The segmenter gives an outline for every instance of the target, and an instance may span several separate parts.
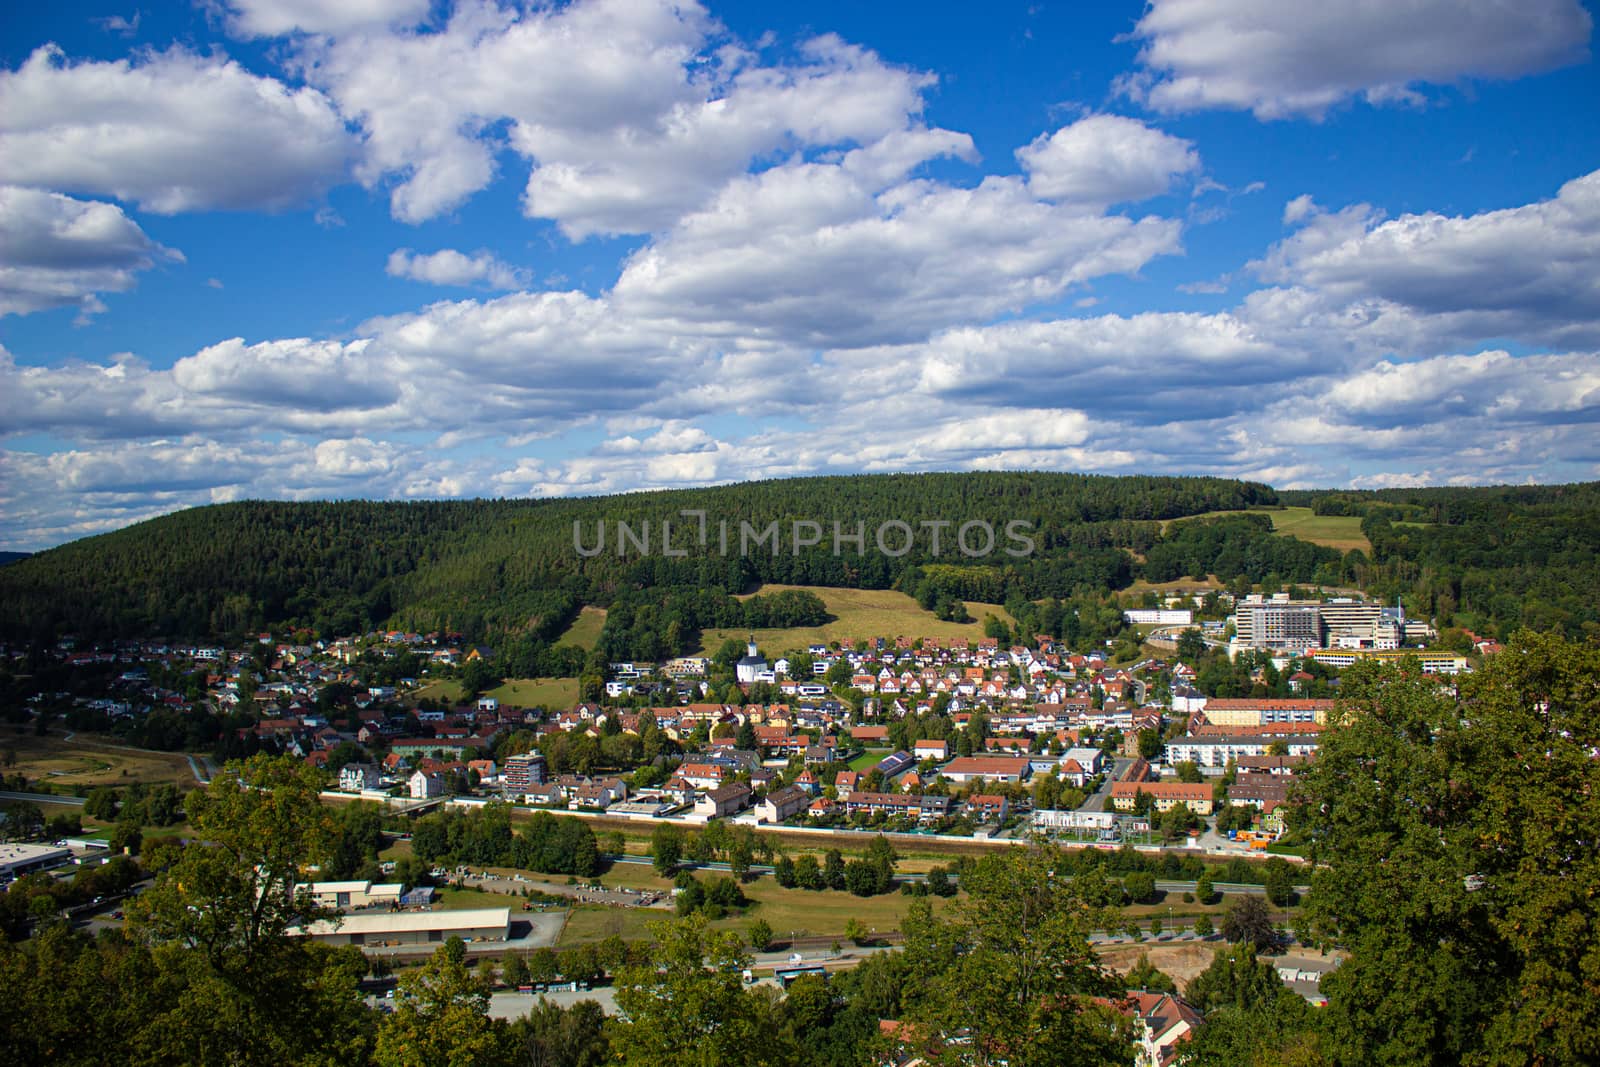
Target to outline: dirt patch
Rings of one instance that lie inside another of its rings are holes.
[[[1181,990],[1198,974],[1209,966],[1217,948],[1223,947],[1220,942],[1179,942],[1163,944],[1155,943],[1102,946],[1099,953],[1102,962],[1121,974],[1125,974],[1136,965],[1141,955],[1148,955],[1152,965],[1172,977]]]
[[[60,736],[38,736],[28,731],[0,733],[0,749],[15,753],[16,762],[7,770],[24,774],[30,781],[39,780],[67,790],[101,785],[126,786],[136,781],[193,783],[193,776],[186,759],[180,753],[165,753],[127,747],[81,732],[69,740]]]

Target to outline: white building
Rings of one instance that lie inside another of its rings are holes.
[[[420,770],[414,772],[409,781],[410,796],[414,799],[428,799],[444,795],[445,790],[444,776],[438,772],[424,772]]]
[[[341,767],[339,779],[341,791],[356,793],[366,790],[379,788],[381,784],[381,772],[375,764],[367,763],[350,763]]]
[[[1186,609],[1130,609],[1123,612],[1125,620],[1130,625],[1150,624],[1159,625],[1191,625],[1193,621],[1193,611]]]
[[[336,921],[318,921],[307,927],[291,927],[285,932],[292,936],[307,936],[329,945],[383,946],[440,944],[457,935],[467,942],[508,940],[510,932],[510,912],[508,908],[490,908],[420,912],[383,912],[342,916]]]
[[[694,812],[697,817],[707,819],[735,814],[748,806],[753,792],[747,783],[733,782],[705,792],[695,801]]]
[[[70,849],[47,845],[0,843],[0,883],[8,883],[16,878],[29,874],[65,865],[73,861]]]
[[[1228,762],[1246,756],[1263,756],[1274,743],[1282,740],[1287,746],[1289,756],[1313,756],[1319,747],[1320,737],[1313,735],[1300,735],[1284,737],[1237,735],[1191,735],[1175,739],[1167,743],[1167,758],[1170,763],[1193,762],[1203,774],[1220,775],[1225,773]]]
[[[756,643],[752,635],[747,647],[747,655],[739,660],[736,666],[736,680],[743,684],[750,684],[756,682],[762,674],[769,670],[768,664],[758,651]]]
[[[296,888],[308,890],[312,898],[319,906],[339,909],[358,908],[377,906],[398,905],[404,887],[398,883],[375,884],[369,881],[334,881],[313,883]]]

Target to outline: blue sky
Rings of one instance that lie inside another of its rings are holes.
[[[623,0],[523,6],[484,0],[209,0],[151,7],[60,3],[7,14],[0,60],[0,546],[33,550],[193,504],[236,499],[572,495],[832,472],[1011,468],[1221,474],[1295,487],[1589,480],[1600,471],[1600,96],[1590,6],[1570,0],[1169,0],[1135,3],[924,3],[678,4]]]

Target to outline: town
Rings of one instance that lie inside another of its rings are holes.
[[[815,854],[820,834],[856,852],[876,839],[908,853],[951,847],[951,863],[900,874],[901,889],[952,891],[962,848],[1054,843],[1072,850],[1147,857],[1149,870],[1188,889],[1157,891],[1149,874],[1129,878],[1125,901],[1210,899],[1214,881],[1286,906],[1295,899],[1304,847],[1285,815],[1299,773],[1315,760],[1344,668],[1361,660],[1410,662],[1445,685],[1498,644],[1468,635],[1467,653],[1426,648],[1440,635],[1399,610],[1347,595],[1232,594],[1198,585],[1145,596],[1123,614],[1152,654],[1121,664],[1104,648],[1075,649],[1049,636],[1018,644],[1005,637],[874,636],[767,651],[729,639],[714,655],[607,664],[595,700],[521,702],[494,671],[494,650],[438,635],[389,631],[301,643],[264,633],[227,646],[128,641],[29,650],[80,682],[68,693],[33,693],[17,726],[35,736],[93,731],[175,748],[210,741],[211,755],[185,755],[198,788],[228,759],[276,753],[318,774],[324,804],[370,801],[422,864],[388,861],[306,884],[314,899],[343,915],[302,928],[312,939],[390,954],[460,936],[478,960],[554,944],[553,928],[518,907],[439,907],[433,886],[532,889],[521,874],[462,866],[420,840],[436,813],[547,812],[585,820],[602,835],[612,860],[731,870],[740,881],[768,873],[782,885],[878,894],[894,883],[893,864],[874,882],[865,861]],[[8,845],[3,878],[103,861],[107,846],[139,851],[110,827],[96,838],[54,819],[33,821],[34,834],[63,833],[54,843]],[[1192,1006],[1168,990],[1138,1002],[1141,1049],[1153,1064],[1202,1021]],[[1150,911],[1103,932],[1107,944],[1202,942],[1215,934],[1207,916],[1174,922],[1169,906],[1166,925]],[[780,985],[857,962],[834,946],[805,957],[802,937],[789,938],[790,955],[765,960]],[[701,885],[683,873],[667,893],[617,886],[590,899],[620,907],[682,905]],[[1338,957],[1287,954],[1276,968],[1290,990],[1319,1004],[1318,978]],[[47,799],[51,780],[9,776],[10,797]],[[597,855],[522,869],[597,875]],[[7,836],[26,836],[13,807]],[[585,989],[606,970],[586,966]],[[758,938],[765,950],[783,940],[769,932]]]

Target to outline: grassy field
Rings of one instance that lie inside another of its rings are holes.
[[[1139,594],[1149,591],[1164,594],[1189,592],[1199,589],[1210,589],[1221,590],[1225,588],[1225,583],[1212,574],[1203,579],[1187,578],[1167,582],[1155,583],[1140,579],[1121,592]]]
[[[556,644],[564,643],[576,645],[590,651],[594,648],[603,627],[607,613],[605,609],[591,606],[583,606],[579,615],[567,631],[557,638]]]
[[[417,690],[414,695],[416,702],[426,699],[442,702],[448,705],[454,705],[460,703],[462,692],[460,684],[453,680],[442,679],[431,681]]]
[[[545,679],[509,679],[502,685],[484,694],[497,699],[504,705],[524,708],[538,706],[566,709],[577,703],[579,692],[578,680],[574,678],[549,678]]]
[[[585,943],[601,941],[612,936],[618,936],[626,940],[650,940],[652,935],[648,927],[649,922],[667,920],[675,913],[659,909],[611,907],[600,905],[580,905],[571,909],[557,945],[563,948]]]
[[[63,789],[104,785],[126,786],[136,781],[148,783],[174,782],[193,785],[194,779],[188,763],[181,754],[157,752],[124,747],[88,734],[77,734],[70,740],[57,736],[38,737],[30,729],[0,734],[0,750],[15,754],[15,763],[7,769],[9,773],[23,773],[29,780],[41,779]]]
[[[868,590],[768,584],[747,595],[797,589],[816,593],[823,601],[833,620],[820,626],[757,630],[754,635],[757,642],[770,656],[802,649],[813,643],[850,642],[860,639],[898,636],[979,639],[984,636],[982,621],[986,614],[993,614],[1010,624],[1015,622],[1000,605],[967,602],[968,611],[975,621],[967,624],[942,621],[929,612],[923,611],[911,596],[890,590]],[[744,643],[750,631],[739,629],[702,631],[702,655],[714,654],[729,637]]]
[[[1371,553],[1371,544],[1360,531],[1361,518],[1357,516],[1317,516],[1309,507],[1256,508],[1270,517],[1276,533],[1345,551],[1356,549]],[[1242,513],[1237,511],[1218,511],[1163,522],[1163,531],[1173,523],[1195,518],[1205,518]],[[1190,586],[1196,583],[1187,579],[1168,585]],[[1134,586],[1136,592],[1145,587]]]
[[[508,907],[514,910],[522,908],[523,898],[509,894],[495,893],[473,888],[442,888],[436,890],[438,910],[461,910],[479,908]]]
[[[890,749],[874,749],[865,751],[860,755],[850,761],[848,765],[850,769],[863,772],[869,770],[890,753]]]
[[[547,678],[543,679],[508,679],[500,686],[486,692],[485,695],[496,698],[504,705],[523,708],[541,706],[565,709],[577,703],[579,690],[577,678]],[[462,697],[461,685],[453,680],[435,680],[420,688],[415,695],[417,701],[428,698],[450,705],[460,704]]]
[[[743,886],[746,895],[755,903],[742,914],[713,922],[713,928],[744,932],[757,917],[766,920],[780,940],[791,936],[843,938],[846,925],[852,917],[868,929],[884,933],[897,930],[913,898],[897,892],[869,898],[858,897],[843,891],[815,891],[781,888],[767,875]],[[671,913],[656,909],[614,908],[581,905],[573,910],[561,938],[562,946],[606,938],[615,932],[625,938],[648,937],[647,922],[668,918]],[[607,885],[670,891],[673,882],[656,875],[652,868],[635,864],[618,864],[598,880]],[[727,875],[701,871],[696,876],[703,880]],[[949,902],[932,897],[936,913]]]
[[[1361,518],[1357,516],[1317,516],[1308,507],[1289,507],[1270,511],[1275,532],[1344,551],[1359,549],[1367,553],[1371,553],[1371,544],[1360,530]]]

